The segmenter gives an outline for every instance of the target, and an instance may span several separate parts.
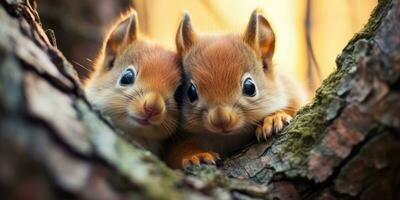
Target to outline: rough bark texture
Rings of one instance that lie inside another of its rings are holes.
[[[154,156],[138,147],[113,128],[106,118],[93,111],[85,98],[77,77],[72,67],[46,35],[42,28],[33,1],[23,0],[1,0],[0,15],[0,199],[212,199],[379,199],[400,199],[400,135],[400,5],[398,0],[381,0],[366,27],[351,40],[337,60],[337,70],[323,83],[312,103],[304,108],[280,136],[266,143],[254,144],[236,155],[223,161],[218,167],[209,166],[193,167],[182,172],[170,170]]]
[[[78,74],[81,80],[87,78],[92,69],[92,61],[96,56],[103,42],[103,38],[114,19],[119,16],[120,12],[126,11],[132,3],[132,0],[80,0],[76,1],[72,0],[37,0],[39,15],[48,36],[53,32],[57,37],[57,48],[61,50],[66,58],[71,62]]]

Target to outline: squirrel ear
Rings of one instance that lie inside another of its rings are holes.
[[[138,37],[138,31],[139,27],[137,14],[136,11],[133,10],[129,18],[129,25],[128,30],[125,37],[126,42],[129,43],[136,41]]]
[[[274,53],[275,47],[275,35],[269,23],[265,17],[259,13],[257,9],[252,13],[246,30],[244,34],[243,39],[247,44],[255,50],[258,55],[263,59],[272,59]]]
[[[109,54],[115,55],[120,48],[120,47],[135,41],[137,39],[138,35],[138,24],[137,15],[135,11],[131,11],[130,16],[120,21],[117,26],[113,29],[109,36],[107,40],[106,47],[106,53]]]
[[[181,55],[185,54],[185,53],[195,42],[196,38],[196,34],[192,26],[190,16],[187,12],[185,12],[182,18],[177,31],[176,38],[176,44],[178,53]]]

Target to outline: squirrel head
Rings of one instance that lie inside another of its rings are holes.
[[[111,118],[112,122],[120,129],[126,133],[148,139],[161,139],[165,138],[174,132],[177,125],[177,121],[179,116],[177,106],[176,92],[181,82],[182,71],[176,53],[163,48],[139,37],[137,16],[134,10],[127,15],[122,17],[111,30],[105,40],[101,51],[95,65],[95,70],[85,85],[86,92],[91,103],[99,110]]]
[[[255,124],[268,115],[284,107],[287,103],[285,94],[276,75],[272,62],[275,46],[275,35],[268,21],[256,9],[251,15],[246,29],[243,34],[230,34],[210,35],[198,34],[193,27],[188,13],[184,14],[179,26],[176,37],[176,44],[178,52],[181,58],[186,78],[184,86],[183,128],[191,132],[203,133],[232,134],[247,132],[253,130]]]

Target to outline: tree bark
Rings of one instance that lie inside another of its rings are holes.
[[[354,36],[337,59],[337,69],[321,86],[312,102],[301,110],[290,125],[285,129],[284,133],[265,143],[253,144],[222,162],[217,167],[211,166],[191,167],[182,172],[170,170],[157,158],[139,147],[112,126],[107,118],[93,111],[85,97],[75,71],[42,28],[33,0],[1,0],[0,15],[0,199],[226,199],[400,199],[400,155],[400,0],[381,0],[364,29]]]
[[[102,44],[104,35],[108,32],[107,28],[120,13],[125,11],[132,4],[132,0],[85,0],[81,1],[67,0],[38,0],[38,12],[43,23],[44,28],[52,28],[45,31],[49,33],[55,32],[54,33],[57,37],[57,48],[62,51],[64,56],[71,62],[77,72],[81,80],[85,80],[93,69],[91,67],[93,64],[92,60],[97,56],[98,49],[100,49]]]

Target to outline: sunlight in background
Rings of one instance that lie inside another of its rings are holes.
[[[244,1],[234,0],[194,0],[190,1],[180,0],[134,0],[135,7],[139,15],[140,25],[143,33],[167,47],[175,48],[174,40],[177,27],[183,11],[187,10],[191,15],[194,26],[201,32],[243,32],[246,26],[252,11],[257,7],[261,8],[273,27],[277,36],[277,46],[274,61],[278,68],[307,84],[307,58],[305,32],[306,0],[248,0]],[[312,42],[317,61],[320,66],[323,78],[327,77],[335,68],[335,58],[350,39],[354,33],[361,29],[366,22],[373,7],[377,4],[377,0],[312,0],[312,28],[311,32]]]
[[[320,66],[323,77],[327,77],[335,68],[335,59],[355,33],[361,30],[361,29],[367,22],[371,12],[377,3],[377,0],[314,0],[313,16],[312,21],[313,25],[312,32],[312,42],[317,60]]]

